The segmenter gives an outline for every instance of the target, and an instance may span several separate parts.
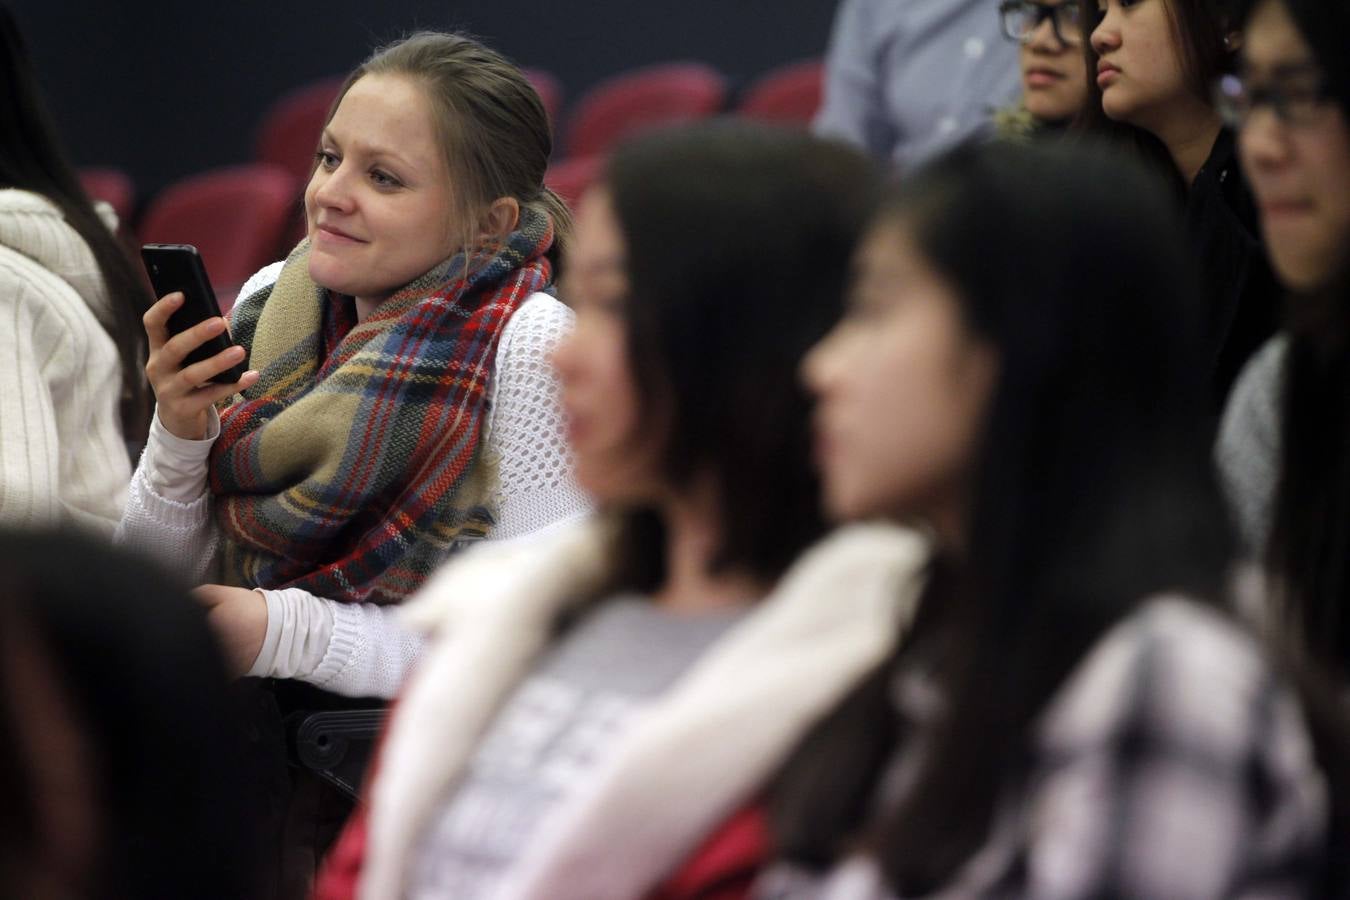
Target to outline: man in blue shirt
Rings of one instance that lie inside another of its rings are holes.
[[[1003,38],[996,0],[842,0],[835,20],[828,53],[823,104],[813,124],[817,134],[844,139],[894,163],[901,170],[909,168],[968,137],[989,130],[993,111],[1016,102],[1020,92],[1017,45]]]

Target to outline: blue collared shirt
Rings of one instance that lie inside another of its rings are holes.
[[[968,137],[990,130],[993,110],[1014,103],[1020,95],[1017,45],[1003,37],[996,0],[842,0],[831,35],[823,104],[814,122],[815,132],[860,145],[881,159],[891,159],[900,170],[907,169]]]

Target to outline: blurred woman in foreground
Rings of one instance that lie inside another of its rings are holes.
[[[799,748],[774,793],[775,830],[784,860],[760,884],[763,897],[999,896],[1208,898],[1243,894],[1302,897],[1321,879],[1329,832],[1328,789],[1303,708],[1289,678],[1223,610],[1229,544],[1208,458],[1204,374],[1194,363],[1199,332],[1193,282],[1165,194],[1130,162],[1101,148],[993,145],[962,149],[909,180],[891,197],[861,245],[848,317],[804,363],[805,378],[818,397],[817,436],[828,508],[837,516],[927,523],[939,550],[912,632]]]

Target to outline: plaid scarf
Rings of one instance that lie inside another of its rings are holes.
[[[499,247],[449,259],[390,296],[364,322],[356,323],[354,300],[319,287],[308,275],[309,240],[292,251],[274,285],[240,301],[232,326],[233,338],[249,350],[250,365],[261,378],[221,413],[221,433],[211,452],[210,480],[223,537],[222,580],[246,587],[300,587],[320,596],[347,601],[397,602],[417,589],[456,541],[483,537],[493,523],[494,464],[485,457],[481,439],[498,341],[507,321],[524,300],[550,283],[551,265],[543,256],[554,240],[549,217],[522,208],[520,228]]]

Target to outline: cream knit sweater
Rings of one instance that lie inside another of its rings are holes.
[[[0,525],[27,528],[72,523],[110,536],[124,507],[131,470],[118,415],[121,380],[118,352],[104,325],[112,316],[111,302],[91,250],[50,201],[28,191],[0,189]]]

